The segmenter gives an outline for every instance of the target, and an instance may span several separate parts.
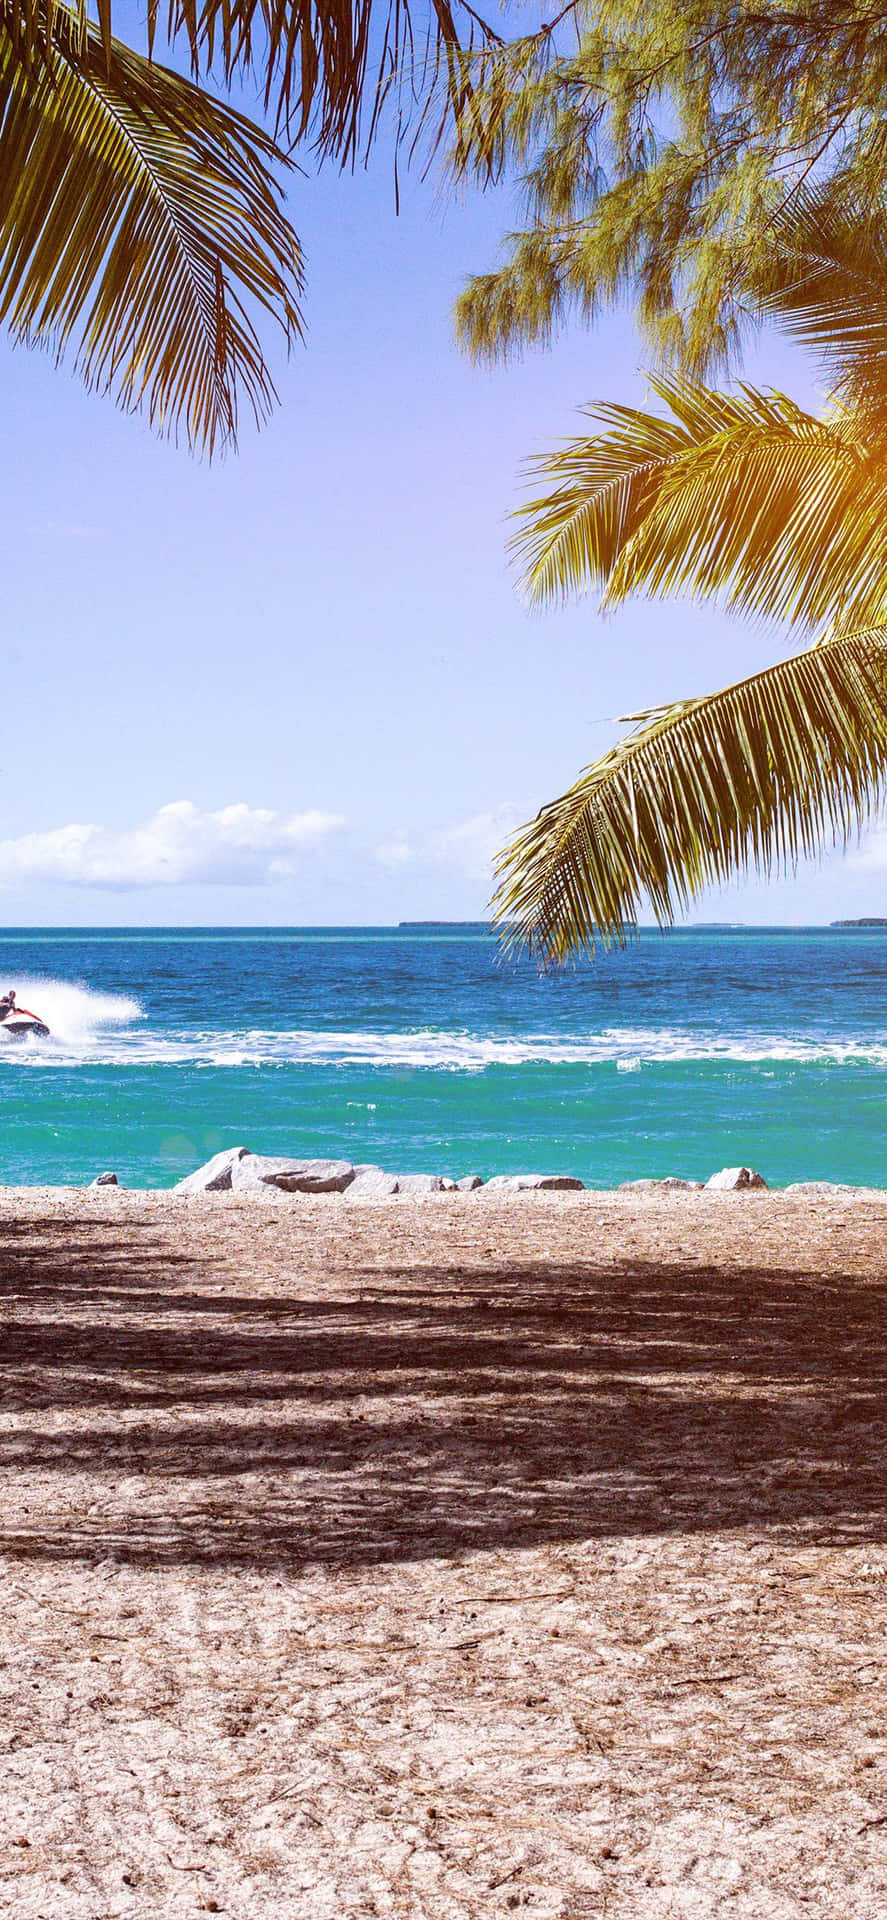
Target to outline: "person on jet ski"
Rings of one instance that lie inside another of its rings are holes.
[[[15,1011],[15,1001],[16,999],[15,990],[9,989],[6,994],[0,997],[0,1022],[9,1014]]]

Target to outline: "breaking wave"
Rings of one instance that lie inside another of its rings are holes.
[[[138,1002],[125,996],[96,993],[70,984],[36,979],[14,983],[20,1003],[38,1013],[52,1030],[50,1040],[2,1045],[0,1062],[36,1066],[111,1065],[115,1066],[186,1065],[232,1069],[282,1066],[429,1069],[479,1073],[495,1067],[613,1065],[622,1072],[637,1072],[655,1064],[715,1062],[746,1064],[822,1062],[887,1067],[887,1043],[831,1034],[810,1034],[785,1037],[762,1033],[737,1036],[722,1032],[668,1028],[611,1028],[584,1035],[539,1033],[513,1036],[431,1028],[394,1031],[381,1030],[148,1028]]]

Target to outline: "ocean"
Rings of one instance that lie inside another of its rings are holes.
[[[7,1184],[82,1184],[109,1168],[127,1185],[166,1187],[224,1146],[375,1163],[395,1172],[569,1172],[600,1188],[645,1175],[704,1179],[724,1164],[751,1163],[775,1186],[801,1178],[887,1185],[887,930],[696,928],[640,933],[627,950],[541,977],[530,963],[503,963],[495,938],[484,927],[422,926],[397,929],[10,930],[0,934],[0,982],[50,1025],[50,1039],[15,1043],[0,1035],[0,1181]]]

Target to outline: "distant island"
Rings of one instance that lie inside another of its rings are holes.
[[[830,923],[831,927],[847,929],[858,928],[887,928],[887,917],[864,917],[856,919],[839,920]]]

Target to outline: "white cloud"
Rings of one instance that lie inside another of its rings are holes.
[[[512,803],[503,803],[496,808],[478,814],[465,821],[441,830],[431,836],[429,847],[430,856],[437,863],[455,867],[469,878],[487,881],[491,878],[494,859],[517,829],[523,816]]]
[[[291,877],[305,852],[318,848],[345,823],[340,816],[314,810],[288,816],[275,811],[236,804],[212,812],[200,810],[190,801],[168,803],[145,822],[129,830],[117,831],[95,825],[72,825],[0,842],[0,887],[23,882],[51,882],[110,889],[129,889],[185,884],[262,885]]]

